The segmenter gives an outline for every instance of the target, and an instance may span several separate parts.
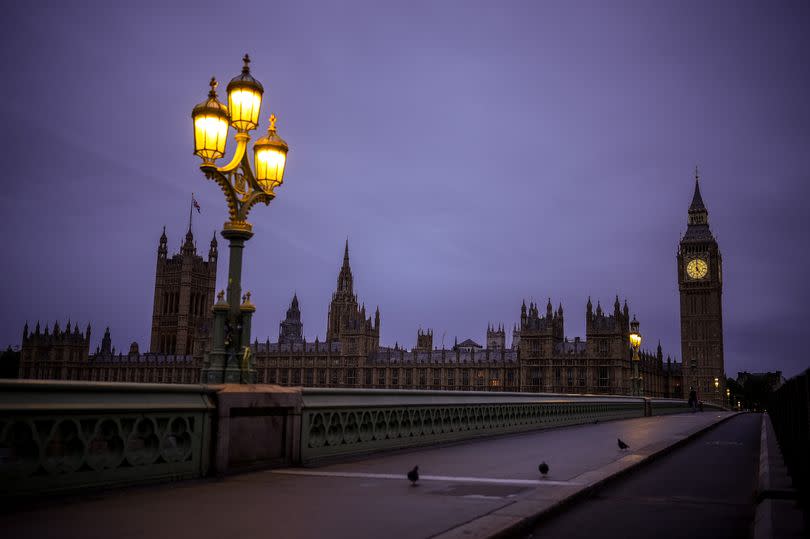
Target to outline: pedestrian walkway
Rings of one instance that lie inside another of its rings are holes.
[[[37,507],[0,515],[0,527],[8,537],[51,537],[91,539],[127,539],[188,535],[198,539],[233,537],[357,538],[484,537],[518,526],[537,515],[705,429],[734,415],[722,411],[631,419],[546,430],[388,454],[323,467],[272,470],[233,476],[223,480],[194,481],[118,490],[90,496],[56,500]],[[404,474],[418,464],[421,476],[417,487],[412,486]],[[550,471],[544,479],[537,470],[541,460],[549,463]],[[623,452],[617,445],[619,437],[631,446]]]
[[[627,539],[648,539],[653,531],[656,539],[733,539],[750,536],[754,519],[754,501],[757,485],[760,454],[761,414],[742,414],[698,437],[646,467],[638,474],[632,474],[602,489],[597,493],[538,526],[530,533],[515,536],[525,538],[552,537],[556,539],[591,539],[595,537],[621,537]]]

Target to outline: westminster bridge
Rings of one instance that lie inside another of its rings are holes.
[[[691,413],[685,401],[636,397],[510,393],[327,389],[251,385],[218,386],[31,381],[0,381],[0,490],[4,501],[0,527],[15,537],[66,537],[153,537],[192,532],[196,537],[265,536],[268,529],[283,537],[530,537],[534,526],[629,472],[647,474],[644,467],[703,436],[733,429],[705,447],[695,460],[711,467],[751,465],[751,450],[766,462],[749,473],[725,474],[760,492],[777,493],[738,504],[741,517],[725,528],[737,533],[742,522],[757,528],[757,538],[773,536],[773,524],[787,508],[778,501],[790,490],[781,464],[767,465],[780,455],[767,416],[734,413],[708,406],[703,413]],[[415,488],[404,475],[417,464],[421,475]],[[539,462],[549,463],[548,474],[538,473]],[[620,450],[618,438],[630,446]]]

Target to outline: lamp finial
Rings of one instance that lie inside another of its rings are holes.
[[[209,92],[209,98],[214,98],[217,96],[216,92],[216,88],[218,85],[218,83],[215,77],[212,77],[209,84],[211,88]]]
[[[249,66],[250,60],[251,62],[249,55],[246,53],[243,58],[244,65],[242,69],[243,74],[244,73],[249,73],[250,71]]]
[[[275,132],[276,130],[275,124],[277,119],[275,115],[271,113],[271,115],[269,121],[270,122],[269,129],[270,132]]]

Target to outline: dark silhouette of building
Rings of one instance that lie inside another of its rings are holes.
[[[586,337],[570,339],[565,336],[563,305],[554,308],[549,298],[542,316],[535,302],[521,304],[519,324],[513,326],[511,346],[507,348],[504,326],[488,324],[485,348],[469,338],[447,350],[433,348],[433,331],[418,329],[416,346],[411,351],[399,346],[380,346],[380,308],[370,317],[355,293],[347,239],[336,286],[329,305],[325,341],[306,342],[298,297],[294,295],[279,329],[278,342],[253,342],[251,349],[258,382],[298,386],[513,391],[569,393],[631,394],[632,356],[629,340],[630,307],[616,296],[611,312],[604,310],[598,300],[595,309],[589,297],[585,307]],[[155,280],[155,297],[150,352],[142,355],[134,342],[126,355],[115,352],[107,329],[100,349],[89,356],[90,327],[83,335],[75,326],[62,332],[55,323],[53,332],[24,329],[20,368],[20,377],[112,381],[197,383],[207,350],[216,279],[217,239],[211,241],[207,262],[197,255],[190,226],[180,253],[169,259],[165,231],[160,239]],[[708,213],[702,201],[697,177],[686,231],[680,243],[677,258],[681,301],[682,351],[686,364],[665,358],[659,342],[656,352],[639,351],[639,366],[645,396],[683,398],[690,385],[695,385],[704,400],[725,395],[722,348],[721,261],[718,246],[708,227]]]
[[[197,254],[190,223],[180,252],[169,259],[165,226],[160,239],[157,257],[150,351],[152,353],[184,356],[202,352],[207,342],[213,318],[211,307],[214,301],[217,264],[217,243],[215,234],[211,241],[207,261]]]
[[[285,320],[280,323],[279,338],[279,343],[288,345],[304,343],[303,330],[303,325],[301,321],[301,316],[297,294],[295,294],[287,311]]]
[[[677,271],[680,295],[681,349],[687,385],[695,388],[699,399],[722,402],[725,397],[725,378],[723,347],[722,301],[722,259],[718,244],[709,228],[708,212],[701,197],[698,174],[696,169],[694,195],[688,211],[688,227],[680,242],[677,257]]]

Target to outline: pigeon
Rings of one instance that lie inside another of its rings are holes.
[[[418,466],[415,466],[414,468],[407,473],[407,478],[412,482],[412,486],[416,486],[416,484],[419,479]]]
[[[538,469],[543,476],[545,476],[549,472],[549,468],[548,464],[544,461],[538,466]]]
[[[619,450],[624,450],[629,448],[629,445],[622,441],[621,439],[617,438],[618,446],[621,449]]]

